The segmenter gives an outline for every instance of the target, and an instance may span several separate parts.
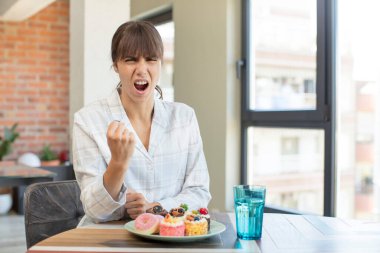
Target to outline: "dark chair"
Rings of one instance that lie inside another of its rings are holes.
[[[55,173],[55,176],[53,177],[53,181],[74,180],[75,180],[75,175],[72,164],[68,164],[70,165],[49,166],[45,167],[40,167],[41,169],[49,171]],[[24,208],[23,204],[24,200],[24,194],[27,186],[23,185],[16,187],[16,192],[15,194],[17,198],[17,200],[15,204],[15,209],[17,210],[18,214],[24,214]]]
[[[40,183],[33,184],[27,187],[24,196],[25,218],[25,227],[27,248],[29,248],[40,241],[64,231],[75,228],[84,214],[83,208],[80,199],[80,189],[77,182],[74,179],[69,181],[60,181]]]

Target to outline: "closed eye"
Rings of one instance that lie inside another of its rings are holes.
[[[138,60],[134,57],[127,57],[122,61],[127,62],[134,62]]]
[[[158,61],[158,57],[148,57],[147,56],[146,61]]]

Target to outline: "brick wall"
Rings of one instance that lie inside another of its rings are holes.
[[[16,159],[18,155],[27,152],[39,154],[44,144],[51,144],[52,149],[58,152],[69,149],[69,0],[58,0],[25,21],[19,22],[0,22],[0,135],[3,136],[4,125],[10,127],[15,121],[19,123],[18,129],[21,137],[14,143],[12,153],[3,160]]]

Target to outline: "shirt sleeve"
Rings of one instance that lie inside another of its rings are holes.
[[[203,146],[198,124],[194,110],[190,122],[189,131],[190,133],[188,157],[186,167],[186,174],[184,183],[181,192],[176,196],[158,201],[167,211],[184,203],[188,204],[190,210],[196,210],[202,207],[206,207],[211,199],[211,195],[209,191],[209,175],[206,161],[203,150]]]
[[[113,220],[118,220],[124,216],[124,207],[126,200],[126,188],[124,184],[121,190],[117,201],[114,200],[105,188],[103,182],[103,175],[106,169],[107,165],[100,152],[98,146],[94,140],[88,128],[81,119],[80,115],[75,114],[74,118],[73,135],[73,164],[76,177],[81,190],[81,199],[86,216],[90,218],[95,222],[103,222]]]

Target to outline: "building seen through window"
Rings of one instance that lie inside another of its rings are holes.
[[[162,24],[156,25],[156,28],[160,34],[163,41],[164,47],[164,57],[162,65],[161,77],[159,83],[160,86],[163,92],[163,99],[167,101],[174,101],[174,93],[173,76],[174,68],[173,70],[174,62],[174,37],[175,33],[174,28],[174,21],[170,21]]]
[[[336,215],[345,218],[352,218],[380,220],[380,102],[380,33],[375,25],[380,23],[380,2],[369,0],[351,0],[349,1],[337,1],[336,54],[335,62],[336,74],[335,86],[330,91],[336,89],[335,104],[333,108],[336,121],[335,131],[327,138],[333,138],[336,142],[335,150],[329,151],[337,157],[333,168],[336,173]],[[317,80],[317,46],[317,0],[251,0],[250,4],[251,52],[250,58],[249,109],[256,111],[291,111],[314,110],[317,105]],[[262,124],[249,126],[247,133],[247,183],[263,184],[268,187],[267,203],[314,213],[322,214],[325,196],[324,171],[326,133],[322,127],[288,127]]]
[[[252,110],[263,111],[316,110],[316,42],[317,32],[316,17],[317,11],[316,0],[252,0],[251,5],[251,46],[250,93],[249,105]],[[323,199],[324,155],[323,151],[324,141],[324,130],[312,129],[255,127],[249,127],[247,135],[247,156],[248,182],[258,184],[266,185],[268,190],[267,203],[308,212],[323,214]],[[254,153],[252,147],[256,148]]]

